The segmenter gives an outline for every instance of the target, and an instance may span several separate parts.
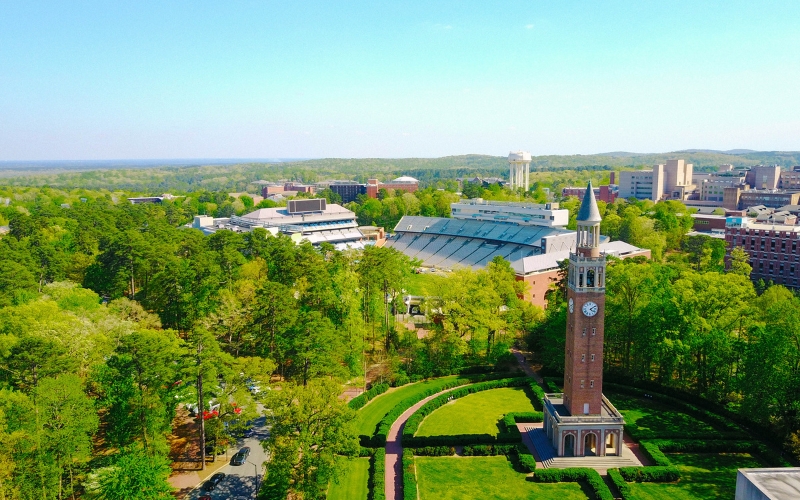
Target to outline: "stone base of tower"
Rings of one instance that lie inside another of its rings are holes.
[[[613,405],[603,395],[601,413],[596,415],[571,415],[563,402],[563,394],[546,394],[544,400],[544,417],[543,430],[550,441],[558,457],[613,456],[622,456],[623,441],[622,441],[624,421],[623,417]]]

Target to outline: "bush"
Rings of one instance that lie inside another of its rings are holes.
[[[623,467],[618,470],[620,474],[627,482],[674,482],[680,479],[680,472],[676,467],[670,466],[652,466],[648,467]]]
[[[359,457],[370,457],[375,453],[375,449],[373,448],[369,448],[361,446],[359,450]]]
[[[371,459],[371,463],[369,481],[369,500],[385,500],[385,449],[381,448],[377,448]]]
[[[639,448],[646,457],[656,466],[668,467],[672,465],[668,458],[666,457],[657,444],[651,441],[641,441],[639,444]]]
[[[593,492],[595,497],[600,500],[615,500],[604,481],[596,470],[587,468],[568,468],[566,469],[545,469],[537,471],[531,479],[536,482],[548,483],[561,482],[577,482],[582,481],[586,482]]]
[[[443,446],[429,446],[427,447],[416,448],[412,449],[413,454],[417,456],[432,456],[436,457],[443,456],[449,456],[455,454],[455,450],[453,447]]]
[[[413,453],[410,449],[404,449],[402,457],[403,490],[403,496],[404,500],[417,500],[418,496]]]
[[[410,378],[406,373],[400,372],[395,375],[391,382],[391,387],[397,387],[408,384],[410,382]]]
[[[607,471],[609,478],[619,491],[620,494],[623,500],[632,500],[633,496],[630,487],[621,475],[618,469],[610,469]]]
[[[534,472],[536,469],[536,462],[534,457],[528,448],[525,444],[521,443],[517,445],[517,457],[519,461],[519,468],[521,472],[526,473]]]
[[[352,399],[348,404],[352,409],[357,410],[361,408],[367,404],[370,400],[379,395],[382,394],[388,390],[389,386],[388,384],[379,384],[374,386],[360,395]]]
[[[463,448],[462,456],[489,456],[506,455],[516,452],[516,446],[512,445],[468,445]]]

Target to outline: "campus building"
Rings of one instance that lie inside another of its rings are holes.
[[[693,175],[693,164],[687,163],[681,159],[676,160],[668,160],[666,164],[654,165],[651,171],[621,171],[619,178],[619,196],[623,198],[650,199],[656,201],[663,199],[672,199],[685,200],[696,188],[692,181]]]
[[[363,247],[363,235],[358,228],[355,213],[337,204],[329,204],[323,199],[312,199],[289,200],[286,207],[267,208],[259,209],[245,215],[219,219],[205,216],[196,216],[192,226],[210,235],[219,230],[229,230],[239,232],[248,232],[256,228],[264,228],[270,234],[282,233],[292,238],[296,243],[307,242],[318,245],[326,241],[338,249]]]
[[[800,252],[797,248],[800,244],[800,226],[780,224],[764,224],[745,217],[729,217],[726,224],[725,237],[727,248],[726,262],[730,263],[730,253],[735,248],[742,248],[750,257],[750,264],[752,267],[751,278],[754,282],[760,279],[793,288],[800,288]]]
[[[567,285],[568,304],[565,353],[564,392],[546,394],[544,400],[544,432],[555,450],[557,457],[622,456],[623,417],[602,393],[606,263],[606,257],[601,251],[600,223],[601,218],[591,185],[586,192],[577,217],[577,238],[575,250],[569,254]]]
[[[402,176],[388,182],[382,182],[377,179],[369,179],[366,184],[358,183],[354,181],[334,181],[317,184],[318,189],[328,188],[341,197],[343,203],[348,203],[356,200],[359,195],[365,195],[371,198],[377,198],[381,188],[394,195],[396,191],[400,191],[410,193],[416,192],[419,188],[419,180],[408,176]]]

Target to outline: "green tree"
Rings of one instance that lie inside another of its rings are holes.
[[[288,493],[307,500],[324,498],[328,483],[340,476],[342,472],[337,466],[337,455],[352,457],[358,454],[357,434],[353,426],[354,412],[339,397],[341,386],[333,380],[313,380],[305,386],[286,384],[278,391],[270,391],[264,405],[271,410],[267,417],[271,430],[269,439],[264,442],[264,448],[270,454],[271,460],[265,476],[262,491],[266,498],[286,498]]]
[[[88,498],[100,500],[168,500],[173,498],[173,489],[168,480],[171,470],[168,458],[160,456],[152,456],[140,447],[131,447],[123,450],[115,456],[113,465],[97,469],[90,474],[85,485]]]

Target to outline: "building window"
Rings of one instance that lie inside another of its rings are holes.
[[[590,380],[590,388],[593,388],[594,384],[593,380]]]
[[[583,328],[582,335],[584,338],[586,335],[586,328]]]
[[[595,354],[591,354],[591,361],[594,362],[595,360]]]
[[[585,362],[585,354],[582,354],[581,361],[581,362]]]
[[[592,328],[592,336],[595,336],[596,334],[596,328]]]
[[[585,385],[585,382],[582,378],[580,386],[581,388],[582,389],[583,389]]]

